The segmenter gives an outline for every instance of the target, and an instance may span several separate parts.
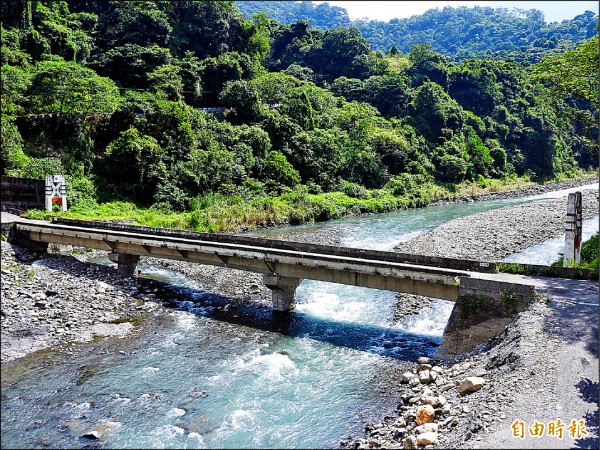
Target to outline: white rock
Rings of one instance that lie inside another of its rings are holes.
[[[100,439],[105,436],[110,427],[105,425],[102,425],[98,426],[94,429],[82,435],[82,437],[94,439]]]
[[[410,435],[404,440],[403,444],[403,448],[406,449],[416,449],[417,447],[417,438],[414,436]]]
[[[433,444],[437,442],[438,434],[435,432],[428,432],[420,434],[416,438],[418,446],[419,445],[424,445],[422,446]]]
[[[485,383],[484,379],[480,377],[467,377],[461,381],[458,387],[459,394],[465,394],[477,391],[482,388]]]
[[[99,281],[97,282],[96,283],[96,291],[100,293],[103,293],[111,289],[111,286],[104,282],[100,281]]]
[[[417,427],[413,430],[418,434],[420,434],[430,432],[438,432],[438,424],[436,423],[426,423]]]
[[[406,372],[402,374],[401,377],[400,381],[403,383],[408,383],[414,376],[415,375],[411,372]]]
[[[425,371],[421,371],[418,373],[419,379],[421,383],[428,383],[430,380],[430,374],[429,370],[423,370]]]
[[[414,377],[410,379],[409,383],[411,386],[415,386],[420,384],[420,380],[419,377]]]
[[[421,364],[429,364],[431,362],[431,358],[427,357],[419,357],[418,359],[418,363]]]

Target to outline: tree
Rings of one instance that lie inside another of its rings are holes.
[[[121,194],[134,197],[148,203],[152,200],[158,183],[167,177],[167,169],[164,161],[165,153],[158,143],[153,137],[141,134],[137,129],[132,127],[121,133],[120,137],[109,145],[106,149],[106,154],[112,177],[117,183],[117,187]]]
[[[167,99],[173,101],[181,101],[183,97],[182,92],[184,87],[182,78],[180,74],[181,70],[178,66],[172,65],[166,65],[159,67],[152,72],[148,74],[148,78],[151,90],[162,95]]]
[[[277,151],[270,151],[267,157],[264,161],[261,173],[261,178],[275,182],[278,185],[288,186],[292,187],[301,181],[300,175],[296,169],[290,164],[282,153]]]
[[[599,67],[600,63],[599,56],[599,46],[598,35],[579,45],[575,50],[568,51],[560,56],[547,57],[541,62],[532,67],[532,73],[534,80],[542,82],[548,85],[555,96],[567,97],[589,101],[597,110],[599,106]]]
[[[104,113],[111,114],[116,108],[120,100],[119,91],[114,82],[108,78],[98,76],[93,70],[85,68],[75,62],[53,61],[45,61],[39,63],[35,66],[31,84],[27,92],[32,110],[39,113],[50,113],[57,114],[59,119],[66,114],[76,113],[83,115],[94,113]]]

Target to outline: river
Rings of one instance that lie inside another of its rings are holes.
[[[434,354],[452,308],[452,302],[439,301],[419,315],[397,325],[392,322],[395,297],[394,293],[305,280],[297,290],[298,307],[288,318],[274,318],[270,310],[247,304],[223,313],[222,309],[229,299],[202,291],[201,285],[183,275],[139,263],[143,276],[169,283],[178,308],[157,320],[154,328],[141,339],[116,339],[76,346],[71,354],[52,350],[37,353],[2,366],[2,448],[80,448],[87,445],[109,448],[334,448],[343,437],[361,435],[365,423],[394,410],[393,380],[409,362],[420,356]],[[547,198],[555,198],[585,187],[527,197],[448,205],[340,220],[333,224],[342,230],[340,245],[385,250],[451,219],[491,209]],[[98,443],[79,437],[85,432],[105,423],[114,424],[109,434]],[[266,234],[313,231],[330,223],[261,231]],[[533,254],[537,261],[541,254],[553,261],[561,245],[540,246]],[[596,224],[597,218],[585,224],[586,234]]]

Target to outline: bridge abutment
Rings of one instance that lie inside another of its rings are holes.
[[[131,277],[135,275],[137,267],[137,263],[141,257],[137,255],[115,253],[109,253],[108,258],[119,265],[117,269],[120,274],[125,277]]]
[[[460,282],[459,294],[444,332],[442,342],[435,356],[438,359],[449,359],[458,354],[469,351],[480,344],[488,342],[499,334],[509,324],[515,319],[518,313],[523,312],[535,297],[535,286],[479,278],[461,277]]]
[[[288,311],[295,308],[296,304],[295,293],[297,288],[301,281],[301,279],[289,277],[284,277],[276,275],[263,275],[263,282],[272,292],[272,296],[273,310],[278,311]]]

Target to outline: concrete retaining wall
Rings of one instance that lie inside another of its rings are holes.
[[[45,209],[45,181],[43,180],[2,176],[0,183],[1,205],[2,211],[37,209]]]
[[[479,344],[487,343],[495,337],[510,323],[514,320],[519,313],[524,311],[537,295],[534,286],[474,278],[462,278],[458,297],[443,335],[442,343],[435,356],[440,359],[449,359],[454,356],[471,350]]]

